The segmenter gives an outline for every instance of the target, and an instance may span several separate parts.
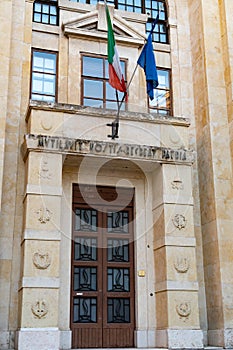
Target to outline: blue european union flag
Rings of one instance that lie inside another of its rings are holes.
[[[153,50],[152,37],[152,33],[156,24],[158,20],[158,15],[152,26],[152,28],[148,36],[147,41],[139,57],[137,62],[144,70],[146,76],[147,88],[147,95],[148,93],[150,99],[153,100],[154,98],[154,89],[159,85],[155,59]]]

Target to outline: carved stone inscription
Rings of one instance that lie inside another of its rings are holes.
[[[45,149],[56,152],[68,153],[73,154],[73,153],[89,155],[94,155],[115,157],[126,158],[145,159],[158,161],[181,162],[189,163],[194,161],[193,152],[185,149],[173,149],[161,147],[135,144],[129,144],[110,142],[97,141],[93,140],[73,139],[61,137],[40,135],[26,135],[25,139],[27,148],[32,149]]]
[[[39,176],[41,179],[45,179],[50,180],[52,177],[52,173],[49,168],[49,161],[47,159],[43,159],[39,172]]]

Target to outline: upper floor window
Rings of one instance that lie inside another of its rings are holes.
[[[32,65],[31,88],[31,100],[37,100],[53,102],[56,100],[57,70],[57,54],[52,52],[33,50],[32,55]]]
[[[85,106],[89,106],[101,108],[117,109],[117,101],[115,89],[111,87],[108,81],[109,80],[108,69],[108,61],[106,57],[95,56],[87,55],[82,55],[82,100],[81,104]],[[126,76],[126,62],[121,59],[121,66],[124,76]],[[123,93],[118,92],[119,100],[123,99]],[[126,105],[123,102],[121,109],[124,110]]]
[[[144,13],[148,14],[148,21],[146,25],[146,32],[149,33],[153,22],[159,13],[159,19],[154,31],[152,40],[155,42],[164,43],[168,43],[169,41],[168,35],[167,16],[166,0],[108,0],[106,3],[114,5],[116,9],[132,12],[140,13]],[[70,1],[82,3],[95,4],[101,0],[70,0]]]
[[[34,2],[33,9],[33,21],[36,22],[46,24],[54,25],[58,25],[58,13],[57,0],[37,0]]]
[[[172,114],[171,97],[171,85],[170,70],[157,68],[158,78],[159,83],[158,87],[154,90],[154,98],[153,100],[149,102],[149,109],[151,113],[156,113],[160,114],[171,115]]]
[[[154,42],[165,43],[163,44],[168,43],[168,35],[167,16],[165,0],[155,1],[149,1],[145,0],[145,11],[149,16],[148,21],[146,25],[146,31],[148,34],[151,30],[152,24],[155,19],[159,13],[158,21],[157,25],[156,25],[152,35],[152,39]]]

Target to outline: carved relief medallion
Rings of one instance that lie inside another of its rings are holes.
[[[33,305],[32,303],[31,310],[32,312],[35,317],[40,319],[45,317],[46,316],[48,312],[48,308],[45,301],[43,300],[37,300]]]
[[[52,129],[52,124],[51,119],[50,119],[46,117],[42,118],[41,119],[41,125],[43,129],[47,131]]]
[[[178,179],[174,179],[171,183],[172,189],[179,190],[183,190],[184,188],[184,186],[182,180]]]
[[[178,257],[174,262],[174,266],[177,272],[181,273],[185,273],[189,270],[190,264],[189,258],[184,258]]]
[[[183,302],[181,303],[176,305],[176,310],[178,314],[180,317],[181,320],[182,318],[185,322],[187,320],[191,313],[191,306],[190,302]]]
[[[33,254],[33,264],[37,267],[35,268],[41,269],[43,270],[48,268],[49,267],[51,263],[51,259],[49,255],[49,253],[45,253],[37,252]]]
[[[48,209],[44,207],[42,207],[37,211],[36,212],[37,216],[38,214],[38,222],[39,220],[41,224],[45,224],[50,221],[52,212]]]
[[[184,216],[181,214],[176,214],[174,218],[175,219],[172,219],[174,226],[180,230],[184,228],[185,228],[187,221],[185,217],[186,216]]]

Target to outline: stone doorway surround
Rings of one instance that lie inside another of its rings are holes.
[[[73,129],[85,125],[84,120],[90,111],[79,109],[75,110],[65,105],[48,107],[31,107],[27,119],[30,123],[29,134],[26,135],[22,150],[27,171],[26,192],[24,203],[25,219],[22,242],[23,262],[22,280],[19,291],[20,301],[20,327],[18,333],[18,349],[27,350],[29,345],[35,350],[71,349],[70,317],[69,313],[70,301],[71,218],[72,184],[77,183],[111,186],[135,187],[135,289],[136,317],[135,344],[137,348],[191,348],[203,348],[203,334],[200,329],[199,318],[198,291],[193,214],[192,181],[191,173],[194,156],[192,151],[188,150],[186,130],[189,124],[185,118],[173,118],[144,123],[144,131],[153,128],[151,139],[142,134],[142,139],[148,139],[148,145],[121,141],[114,142],[108,141],[102,136],[95,138],[73,137]],[[99,120],[103,118],[106,125],[108,115],[102,112],[92,110],[91,118]],[[137,130],[138,121],[134,114],[131,121],[131,130]],[[46,114],[52,112],[52,118],[45,121]],[[77,135],[84,133],[78,129]],[[64,131],[68,136],[63,136]]]

